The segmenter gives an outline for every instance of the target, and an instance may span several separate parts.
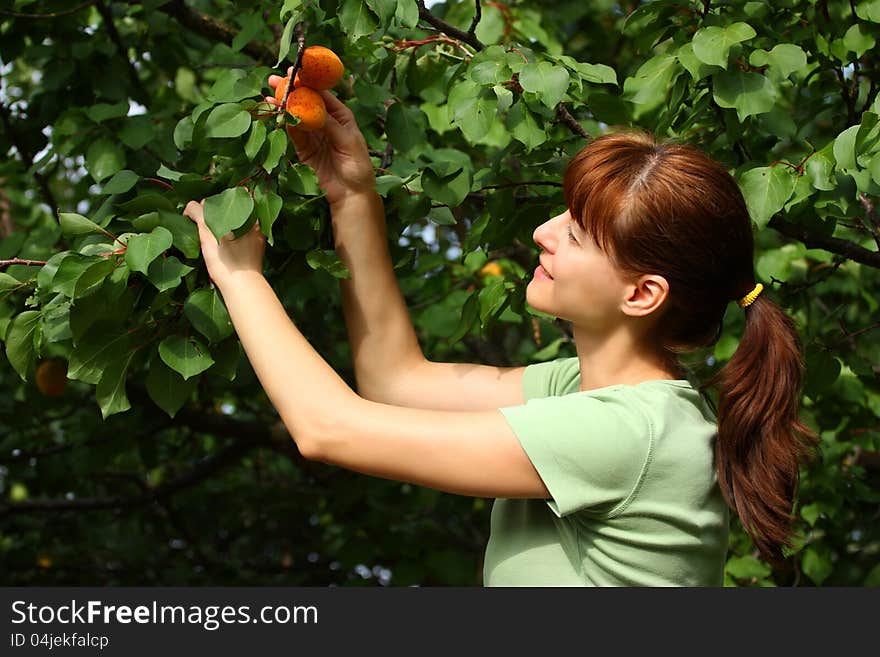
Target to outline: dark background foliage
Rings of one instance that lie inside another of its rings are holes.
[[[257,220],[271,240],[265,273],[302,331],[346,380],[354,383],[336,281],[347,273],[334,254],[326,207],[309,170],[297,163],[277,121],[260,102],[270,74],[295,64],[301,41],[335,49],[348,73],[336,92],[353,108],[370,144],[387,212],[394,264],[428,357],[512,366],[575,354],[567,326],[526,308],[523,289],[536,258],[531,231],[563,205],[559,182],[567,157],[610,126],[638,126],[700,146],[727,165],[743,186],[755,222],[758,278],[798,322],[809,370],[803,401],[805,418],[822,436],[820,459],[805,469],[797,512],[799,537],[788,572],[770,572],[734,518],[727,571],[728,585],[879,585],[878,472],[880,461],[877,306],[880,229],[875,206],[880,188],[880,138],[876,41],[880,33],[880,1],[823,0],[610,2],[606,0],[424,3],[383,0],[192,1],[18,0],[0,11],[0,339],[0,551],[5,585],[328,585],[478,585],[491,504],[350,473],[300,459],[246,361],[198,255],[193,229],[178,213],[190,198],[214,197],[241,230]],[[735,351],[742,315],[730,312],[719,344],[687,358],[696,376],[708,377]],[[34,383],[38,366],[55,358],[69,375],[61,396],[43,396]]]

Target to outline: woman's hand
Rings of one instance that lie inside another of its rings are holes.
[[[228,234],[218,241],[205,222],[204,215],[204,199],[200,202],[190,201],[182,213],[197,224],[200,240],[202,254],[206,263],[209,275],[216,285],[221,288],[234,279],[237,274],[257,273],[262,276],[262,264],[265,247],[265,237],[261,231],[259,221],[255,223],[253,228],[238,239],[234,239],[233,233]]]
[[[328,91],[320,91],[328,112],[326,123],[320,131],[308,132],[293,126],[288,126],[287,131],[294,144],[300,162],[307,164],[315,170],[319,185],[325,192],[329,203],[335,204],[350,195],[375,191],[375,177],[366,142],[350,109]],[[284,78],[273,74],[268,80],[270,88],[275,89]],[[265,97],[266,102],[276,106],[280,103],[273,97]],[[288,77],[292,71],[292,67],[288,71]]]

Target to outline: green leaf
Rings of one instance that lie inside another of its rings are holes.
[[[129,110],[129,104],[126,100],[115,104],[110,104],[102,103],[94,105],[85,109],[85,113],[90,119],[96,123],[101,123],[109,119],[125,117]]]
[[[857,125],[848,128],[838,135],[834,141],[833,152],[837,168],[842,171],[847,171],[859,168],[856,161],[856,139],[861,126]]]
[[[479,304],[478,293],[474,292],[468,297],[463,306],[458,324],[455,330],[448,339],[448,344],[454,344],[460,341],[471,329],[478,318],[479,314]]]
[[[125,169],[116,173],[102,189],[102,194],[120,194],[129,191],[137,182],[140,178],[136,173],[130,170]]]
[[[731,72],[721,72],[713,76],[714,86],[714,98],[718,105],[725,108],[736,108],[738,120],[743,121],[749,116],[769,112],[775,105],[777,92],[774,86],[767,77],[756,73],[737,71]]]
[[[699,29],[693,39],[693,53],[701,61],[707,64],[727,68],[729,54],[731,49],[734,45],[754,38],[757,34],[751,26],[743,22],[737,22],[722,28],[713,26]]]
[[[267,69],[255,69],[249,72],[238,68],[225,69],[223,74],[212,86],[207,93],[207,98],[210,103],[228,103],[235,107],[241,108],[236,104],[241,100],[261,95],[263,82],[262,72]],[[193,122],[198,119],[194,111]]]
[[[803,554],[801,565],[803,571],[817,586],[821,586],[824,581],[833,571],[833,565],[830,559],[824,552],[820,552],[817,548],[811,546],[806,549]]]
[[[98,291],[106,278],[114,269],[116,265],[113,259],[107,258],[102,258],[90,266],[77,278],[71,296],[74,299],[92,294]]]
[[[127,370],[136,352],[130,352],[121,359],[114,361],[104,368],[96,388],[96,397],[104,419],[114,414],[126,411],[131,407],[125,388]]]
[[[26,380],[27,375],[35,365],[37,354],[34,343],[39,342],[40,334],[39,330],[41,314],[39,311],[24,311],[14,318],[8,329],[6,337],[6,356],[10,363],[22,380]]]
[[[240,18],[241,29],[232,40],[231,49],[235,52],[239,51],[252,39],[259,34],[265,25],[265,21],[260,11],[254,11]]]
[[[341,10],[338,15],[339,23],[343,30],[348,36],[356,39],[360,37],[372,34],[378,27],[378,20],[376,16],[370,9],[366,2],[359,0],[344,0]]]
[[[308,196],[318,196],[321,192],[316,175],[313,168],[304,164],[296,163],[285,172],[280,178],[286,187],[282,187],[282,191],[288,190],[296,194]]]
[[[496,95],[497,103],[497,111],[501,113],[505,112],[513,105],[513,93],[511,89],[502,85],[493,85],[493,91]]]
[[[124,168],[126,161],[124,150],[116,143],[106,138],[101,138],[91,144],[86,152],[86,168],[94,180],[99,183],[105,179],[113,175]]]
[[[828,191],[832,190],[836,188],[836,182],[833,176],[834,163],[833,154],[830,148],[826,147],[810,156],[805,163],[804,167],[805,173],[813,187],[817,190]]]
[[[418,8],[416,0],[397,0],[397,5],[395,13],[396,19],[400,22],[402,26],[409,28],[413,28],[417,25],[419,18]]]
[[[751,579],[762,579],[772,574],[772,568],[751,555],[747,555],[739,557],[734,556],[730,558],[725,565],[725,572],[738,579],[750,580]]]
[[[389,140],[394,148],[401,153],[406,153],[417,146],[424,145],[427,141],[426,134],[427,118],[421,110],[417,107],[406,105],[400,101],[390,105],[387,112],[385,128]]]
[[[263,167],[267,173],[271,173],[278,164],[282,157],[285,155],[288,143],[288,137],[284,129],[275,129],[268,136],[269,146],[268,153],[263,163]]]
[[[538,94],[542,103],[551,109],[555,109],[567,92],[569,81],[569,75],[567,70],[561,66],[557,66],[545,61],[534,64],[527,64],[519,74],[519,82],[524,90]]]
[[[444,169],[436,162],[428,166],[423,172],[421,178],[422,188],[431,199],[450,207],[455,207],[461,204],[471,190],[472,178],[471,170],[462,167],[450,174],[442,175],[438,172]]]
[[[169,211],[175,211],[174,203],[166,196],[161,195],[157,193],[147,193],[145,194],[140,194],[131,200],[118,205],[118,208],[122,210],[128,215],[139,216],[154,211],[162,210]]]
[[[162,361],[172,369],[177,372],[186,380],[208,369],[214,362],[204,344],[195,337],[186,337],[178,335],[166,337],[161,343],[158,349]]]
[[[232,335],[234,330],[230,317],[224,304],[216,290],[210,289],[197,289],[191,293],[184,304],[184,313],[194,327],[212,343],[217,343]]]
[[[283,204],[283,200],[279,195],[272,191],[264,192],[262,188],[258,186],[254,191],[254,197],[255,209],[257,217],[260,222],[262,232],[267,238],[270,245],[274,245],[274,241],[272,227],[280,212]]]
[[[379,18],[382,25],[387,25],[390,23],[396,12],[396,0],[365,0],[368,5]]]
[[[690,74],[693,79],[697,81],[709,76],[716,68],[705,63],[698,59],[694,53],[692,43],[684,43],[676,52],[676,56],[679,62]]]
[[[191,116],[186,116],[179,120],[174,129],[173,134],[173,140],[176,147],[183,152],[192,142],[194,129],[194,123]]]
[[[205,199],[204,210],[204,216],[207,225],[219,242],[227,234],[243,226],[253,212],[254,202],[246,188],[242,187],[235,187],[224,191],[219,194],[211,196]]]
[[[214,347],[212,353],[215,363],[210,370],[211,373],[224,378],[229,381],[234,381],[236,377],[239,362],[242,354],[240,341],[236,338],[231,338]]]
[[[63,234],[68,236],[85,234],[95,232],[103,233],[104,231],[100,226],[84,216],[74,213],[59,212],[60,227]]]
[[[880,154],[875,154],[871,160],[868,167],[871,176],[875,183],[880,184]]]
[[[636,72],[635,76],[627,78],[624,82],[624,99],[638,106],[637,113],[641,115],[655,108],[664,102],[672,85],[673,78],[679,71],[676,55],[662,54],[653,57],[643,64]]]
[[[102,321],[91,326],[88,331],[84,332],[70,356],[68,371],[68,378],[95,385],[99,382],[104,371],[113,363],[123,359],[131,352],[131,339],[126,328],[112,322]],[[76,333],[72,318],[72,330]]]
[[[0,292],[7,292],[11,290],[17,289],[24,285],[23,282],[6,273],[0,272]]]
[[[136,235],[129,239],[125,254],[125,261],[131,270],[147,274],[151,263],[167,249],[171,247],[173,240],[171,232],[164,227],[158,226],[149,233]]]
[[[739,181],[751,216],[760,229],[765,227],[772,216],[782,208],[793,192],[796,184],[796,178],[793,172],[789,167],[782,165],[754,168],[744,173]]]
[[[802,508],[800,514],[811,526],[814,526],[821,514],[821,510],[818,504],[814,503],[814,504],[807,505]]]
[[[280,40],[278,58],[275,67],[278,67],[284,61],[288,54],[292,43],[292,39],[295,27],[300,21],[299,10],[287,21]]]
[[[505,287],[505,282],[501,277],[490,281],[485,287],[480,290],[478,297],[479,299],[479,315],[481,324],[485,326],[489,317],[496,313],[508,298],[508,293]]]
[[[489,132],[495,117],[497,107],[494,99],[490,99],[483,96],[482,88],[470,80],[463,80],[458,84],[456,84],[450,92],[449,103],[452,121],[458,126],[462,133],[469,142],[475,143]]]
[[[265,125],[262,121],[253,121],[251,127],[248,138],[245,144],[244,149],[246,157],[250,160],[254,160],[258,154],[265,141],[267,132]]]
[[[339,279],[349,279],[351,275],[349,270],[339,257],[334,250],[313,249],[306,254],[306,262],[312,269],[324,271]]]
[[[174,256],[167,257],[155,260],[149,267],[148,274],[148,279],[160,292],[178,287],[183,276],[194,270],[194,268],[182,263]]]
[[[880,0],[866,0],[856,5],[856,14],[859,18],[880,24]]]
[[[226,103],[218,106],[212,110],[208,117],[205,125],[206,137],[213,138],[230,138],[237,137],[245,133],[251,127],[251,115],[236,103]]]
[[[441,225],[454,225],[457,223],[455,218],[448,206],[441,206],[432,208],[428,214],[428,219],[434,223]]]
[[[170,231],[172,235],[172,245],[179,250],[187,258],[194,259],[199,257],[200,253],[200,243],[197,225],[191,220],[178,213],[162,211],[158,211],[158,216],[160,225]]]
[[[196,388],[198,379],[194,377],[184,381],[181,375],[171,369],[159,358],[154,358],[150,366],[146,381],[147,392],[153,401],[172,418],[185,404]]]
[[[74,297],[78,279],[95,265],[100,265],[104,273],[101,278],[112,270],[113,262],[98,256],[87,256],[73,252],[60,263],[49,288],[50,292],[57,292],[69,297]]]
[[[755,50],[750,54],[749,63],[754,67],[768,66],[772,78],[777,82],[787,78],[793,73],[803,71],[807,66],[807,57],[802,48],[793,44],[778,44],[771,51],[761,50]]]
[[[866,27],[858,23],[853,25],[848,29],[843,38],[843,43],[847,50],[855,53],[857,58],[861,58],[865,53],[873,49],[876,44],[875,38],[868,32]]]
[[[285,0],[280,10],[279,16],[281,21],[286,21],[288,16],[292,16],[297,19],[303,3],[303,0]]]
[[[133,150],[139,150],[156,138],[156,132],[151,117],[137,115],[127,117],[122,128],[118,133],[119,139],[129,148]]]
[[[543,127],[527,107],[522,99],[516,101],[508,114],[507,120],[507,124],[513,137],[524,145],[527,150],[532,150],[543,144],[547,140],[548,136]]]

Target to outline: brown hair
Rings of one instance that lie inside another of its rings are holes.
[[[576,154],[567,168],[564,180],[565,199],[573,218],[622,271],[633,274],[654,273],[664,276],[669,284],[669,293],[656,327],[660,343],[669,356],[714,344],[720,335],[723,317],[730,301],[747,295],[754,287],[752,223],[740,187],[724,167],[691,145],[657,141],[648,132],[629,130],[602,135]],[[745,310],[745,332],[733,357],[703,388],[718,387],[716,457],[719,485],[728,505],[735,511],[763,557],[775,565],[782,563],[782,546],[792,546],[793,505],[799,479],[799,463],[806,462],[817,439],[797,415],[804,369],[799,340],[792,321],[764,293]]]

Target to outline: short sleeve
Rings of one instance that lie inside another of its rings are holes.
[[[617,389],[601,395],[587,395],[580,393],[530,400],[522,405],[499,409],[511,427],[551,495],[548,505],[560,517],[584,510],[610,515],[623,508],[635,494],[647,468],[653,451],[653,437],[649,420],[635,403],[628,403],[623,390]]]
[[[523,395],[526,401],[536,398],[561,395],[575,391],[580,384],[579,358],[575,357],[557,359],[547,362],[533,364],[526,367],[523,373],[522,384]]]

